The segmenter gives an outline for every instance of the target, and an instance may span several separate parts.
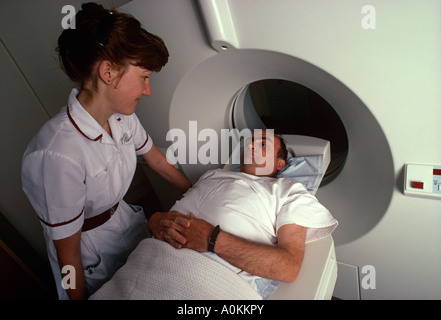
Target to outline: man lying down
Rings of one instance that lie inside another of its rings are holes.
[[[277,172],[284,168],[287,155],[285,143],[271,132],[263,132],[245,144],[241,159],[240,173],[220,169],[208,171],[199,180],[168,212],[156,212],[149,221],[149,227],[155,238],[143,240],[122,268],[91,298],[147,299],[268,299],[276,289],[279,281],[290,283],[296,279],[302,263],[305,244],[329,235],[337,227],[337,222],[325,207],[299,183],[289,178],[275,178]]]

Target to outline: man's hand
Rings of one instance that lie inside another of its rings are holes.
[[[201,219],[194,218],[192,215],[190,221],[191,226],[180,233],[185,237],[186,241],[184,245],[185,249],[186,248],[192,249],[199,252],[208,252],[208,241],[215,227],[206,221]]]
[[[154,237],[160,240],[168,242],[174,247],[180,249],[187,242],[186,238],[182,235],[185,230],[190,227],[190,223],[188,219],[192,217],[183,214],[176,211],[170,211],[168,212],[155,212],[149,220],[148,226]]]
[[[159,239],[170,243],[174,247],[179,249],[185,247],[200,252],[206,252],[208,247],[208,240],[213,231],[214,226],[204,220],[195,218],[193,214],[188,215],[184,215],[178,212],[157,212],[151,217],[153,218],[152,225],[157,226],[159,222],[159,227],[152,227],[156,230],[160,231],[153,235]]]

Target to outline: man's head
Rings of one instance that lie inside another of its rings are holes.
[[[257,176],[267,176],[272,177],[276,176],[277,172],[283,169],[286,163],[287,155],[287,150],[283,139],[275,135],[272,130],[264,130],[255,132],[250,138],[245,139],[244,149],[241,158],[240,171]]]

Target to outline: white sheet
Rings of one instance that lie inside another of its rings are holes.
[[[106,283],[89,298],[93,300],[173,300],[261,300],[261,298],[253,288],[244,280],[232,271],[198,252],[188,249],[175,249],[167,243],[150,238],[142,241],[129,257],[126,264],[118,270],[111,280]]]

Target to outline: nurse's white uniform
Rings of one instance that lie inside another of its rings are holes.
[[[118,204],[117,209],[106,222],[90,230],[82,232],[81,241],[82,259],[88,293],[91,294],[110,278],[117,269],[123,265],[128,255],[143,238],[150,236],[142,209],[131,207],[122,200],[130,185],[136,168],[136,156],[147,153],[151,148],[153,143],[135,114],[128,116],[113,114],[109,120],[113,139],[77,101],[78,89],[73,89],[69,97],[68,106],[62,108],[60,113],[46,123],[30,143],[24,155],[22,165],[22,180],[23,188],[35,210],[43,226],[49,258],[54,275],[60,300],[69,298],[62,284],[62,276],[69,276],[68,272],[61,274],[53,241],[71,236],[83,227],[84,221],[101,214]]]

